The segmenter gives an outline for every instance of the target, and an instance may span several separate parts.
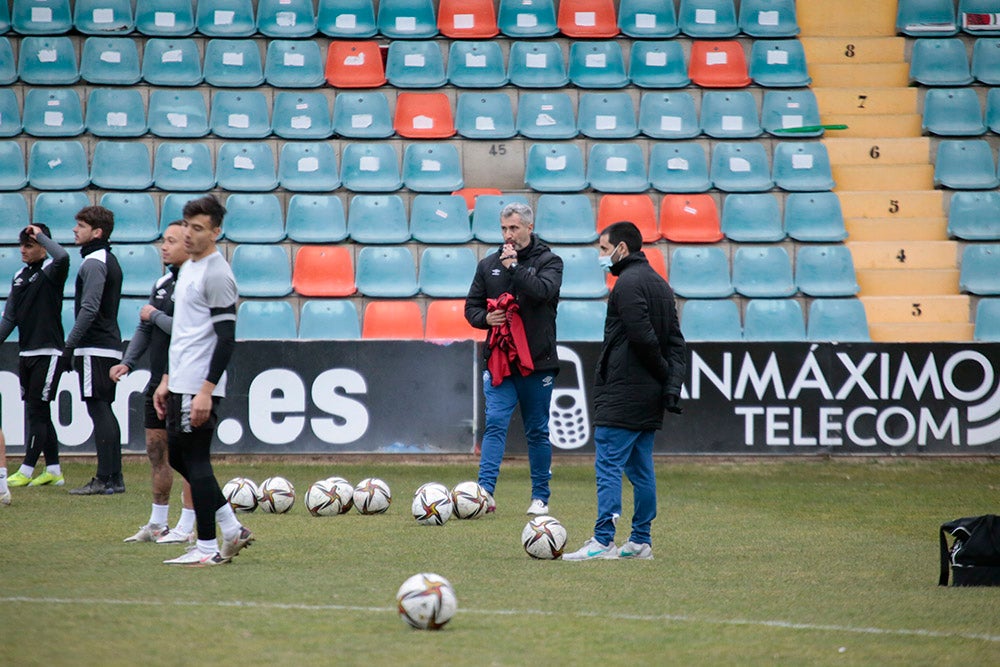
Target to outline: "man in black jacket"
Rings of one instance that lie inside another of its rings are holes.
[[[656,513],[656,487],[652,451],[655,431],[661,428],[664,410],[680,414],[679,398],[686,367],[686,345],[679,326],[673,292],[665,280],[653,270],[643,254],[641,233],[632,222],[617,222],[603,231],[599,241],[601,261],[618,279],[609,298],[602,349],[596,372],[594,396],[595,414],[595,468],[597,484],[598,514],[593,536],[577,551],[563,556],[564,560],[627,558],[652,559],[650,528]],[[621,513],[623,471],[632,484],[634,491],[634,509],[629,541],[619,549],[614,544],[616,522]]]
[[[520,405],[527,443],[532,489],[528,515],[548,514],[551,449],[548,427],[550,401],[559,363],[556,348],[556,310],[562,279],[563,261],[533,234],[533,211],[524,204],[515,203],[505,206],[500,215],[504,246],[479,262],[465,305],[465,317],[474,328],[489,329],[485,350],[487,368],[483,378],[486,424],[482,439],[478,482],[488,494],[488,512],[496,509],[493,497],[505,448],[508,426],[515,407]],[[505,350],[512,350],[515,362],[511,367]],[[527,344],[527,352],[515,344],[517,340]],[[503,306],[512,297],[510,306]]]

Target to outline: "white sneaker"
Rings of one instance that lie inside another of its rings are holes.
[[[140,528],[137,533],[123,540],[125,543],[142,542],[155,542],[160,538],[166,535],[169,531],[168,525],[160,524],[146,524]]]
[[[9,488],[2,493],[0,493],[0,505],[10,505],[12,497]]]
[[[193,543],[195,540],[195,532],[188,533],[180,532],[175,529],[171,529],[156,540],[156,544],[170,544]]]
[[[485,492],[487,503],[486,512],[487,514],[496,512],[496,503],[493,496],[491,492]]]
[[[653,554],[650,545],[645,543],[635,543],[628,540],[618,551],[618,556],[622,559],[653,559]]]
[[[532,500],[526,511],[527,516],[528,515],[540,516],[549,514],[549,509],[547,504],[538,498]]]
[[[198,548],[188,550],[181,556],[176,558],[162,561],[164,564],[173,565],[181,565],[193,567],[199,567],[219,565],[229,563],[228,559],[222,557],[218,550],[209,554],[203,553]]]
[[[237,555],[244,548],[254,541],[254,537],[251,531],[245,527],[241,526],[240,531],[232,540],[223,538],[220,554],[225,559],[230,560]]]
[[[606,546],[602,545],[594,537],[590,537],[580,549],[574,552],[563,554],[562,559],[569,561],[577,561],[599,559],[616,559],[619,557],[618,550],[613,542]]]

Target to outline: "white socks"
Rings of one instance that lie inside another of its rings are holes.
[[[216,511],[216,519],[221,529],[224,539],[228,539],[238,534],[242,526],[236,517],[235,513],[230,504],[227,502]]]
[[[26,477],[30,479],[32,477],[34,470],[34,466],[27,466],[22,464],[19,469],[19,472]]]
[[[181,516],[175,528],[175,532],[188,534],[194,532],[195,520],[195,510],[187,508],[182,508]]]
[[[158,525],[166,525],[168,522],[168,517],[169,505],[158,505],[154,503],[152,505],[152,509],[149,521],[149,524]]]
[[[8,489],[7,484],[7,468],[4,466],[0,468],[0,494],[7,492]]]
[[[46,468],[47,472],[57,477],[61,475],[61,467],[59,463],[54,465],[47,465]]]
[[[197,542],[197,547],[198,551],[204,554],[213,554],[218,551],[218,543],[214,540],[202,540],[198,539]]]

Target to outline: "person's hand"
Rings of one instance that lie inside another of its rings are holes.
[[[32,224],[25,227],[25,231],[32,240],[36,239],[37,235],[42,230],[37,226]]]
[[[193,397],[191,404],[190,422],[192,427],[196,428],[202,426],[209,418],[212,406],[212,397],[210,393],[200,392]]]
[[[145,304],[140,310],[139,316],[141,321],[149,321],[153,313],[158,311],[155,307],[149,304]]]
[[[679,415],[683,413],[683,409],[679,404],[680,398],[678,394],[672,393],[668,393],[664,395],[664,409],[668,412]]]
[[[517,252],[513,245],[508,243],[504,245],[501,251],[500,258],[501,263],[505,268],[509,268],[511,264],[517,260]]]
[[[119,380],[130,372],[130,370],[128,366],[124,364],[117,364],[112,366],[109,372],[110,379],[114,382],[119,382]]]
[[[487,312],[486,320],[487,324],[492,327],[501,326],[507,321],[507,310],[498,310]]]
[[[72,370],[73,366],[73,362],[74,352],[73,348],[68,348],[68,347],[63,350],[61,362],[64,368],[68,370]]]
[[[167,376],[165,374],[153,395],[153,402],[155,411],[160,419],[165,419],[167,406],[168,386]]]

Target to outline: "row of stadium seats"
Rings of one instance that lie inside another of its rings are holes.
[[[794,0],[741,0],[738,17],[733,0],[680,0],[679,12],[672,0],[560,0],[557,16],[555,0],[500,0],[498,13],[492,0],[385,0],[379,0],[377,16],[372,0],[318,0],[318,8],[312,0],[197,0],[197,11],[192,0],[136,0],[134,13],[130,0],[76,0],[72,12],[69,0],[14,0],[12,13],[8,14],[6,2],[0,12],[0,34],[11,28],[21,34],[61,34],[73,29],[86,34],[127,34],[135,30],[150,36],[185,36],[197,31],[206,36],[237,37],[260,33],[269,37],[308,37],[320,32],[334,38],[370,37],[378,34],[391,38],[430,38],[440,33],[453,38],[491,38],[501,32],[510,37],[543,37],[561,33],[572,38],[612,37],[620,33],[637,38],[668,38],[681,32],[694,37],[714,38],[735,36],[741,31],[752,36],[793,36],[798,33]]]
[[[931,88],[925,92],[922,126],[923,132],[940,136],[981,136],[989,130],[1000,135],[1000,87],[990,88],[986,91],[986,102],[985,123],[983,109],[976,88]]]
[[[995,18],[998,10],[996,0],[959,0],[956,14],[955,0],[898,0],[896,27],[898,33],[913,37],[933,37],[956,35],[960,29],[971,35],[1000,35],[1000,25]]]
[[[911,56],[909,77],[912,81],[928,86],[965,86],[976,80],[987,85],[1000,85],[1000,38],[981,38],[976,40],[972,50],[971,69],[965,42],[959,38],[950,39],[922,39],[914,43]]]
[[[966,140],[943,140],[938,142],[934,173],[934,185],[938,187],[960,190],[987,190],[995,188],[1000,184],[1000,173],[990,145],[985,139],[968,139]]]
[[[870,341],[865,308],[857,298],[821,299],[810,300],[808,315],[808,329],[804,321],[801,303],[794,299],[752,299],[747,302],[742,326],[737,304],[733,300],[725,299],[684,302],[680,314],[681,331],[687,340],[700,341],[729,341],[736,340],[759,341]]]

